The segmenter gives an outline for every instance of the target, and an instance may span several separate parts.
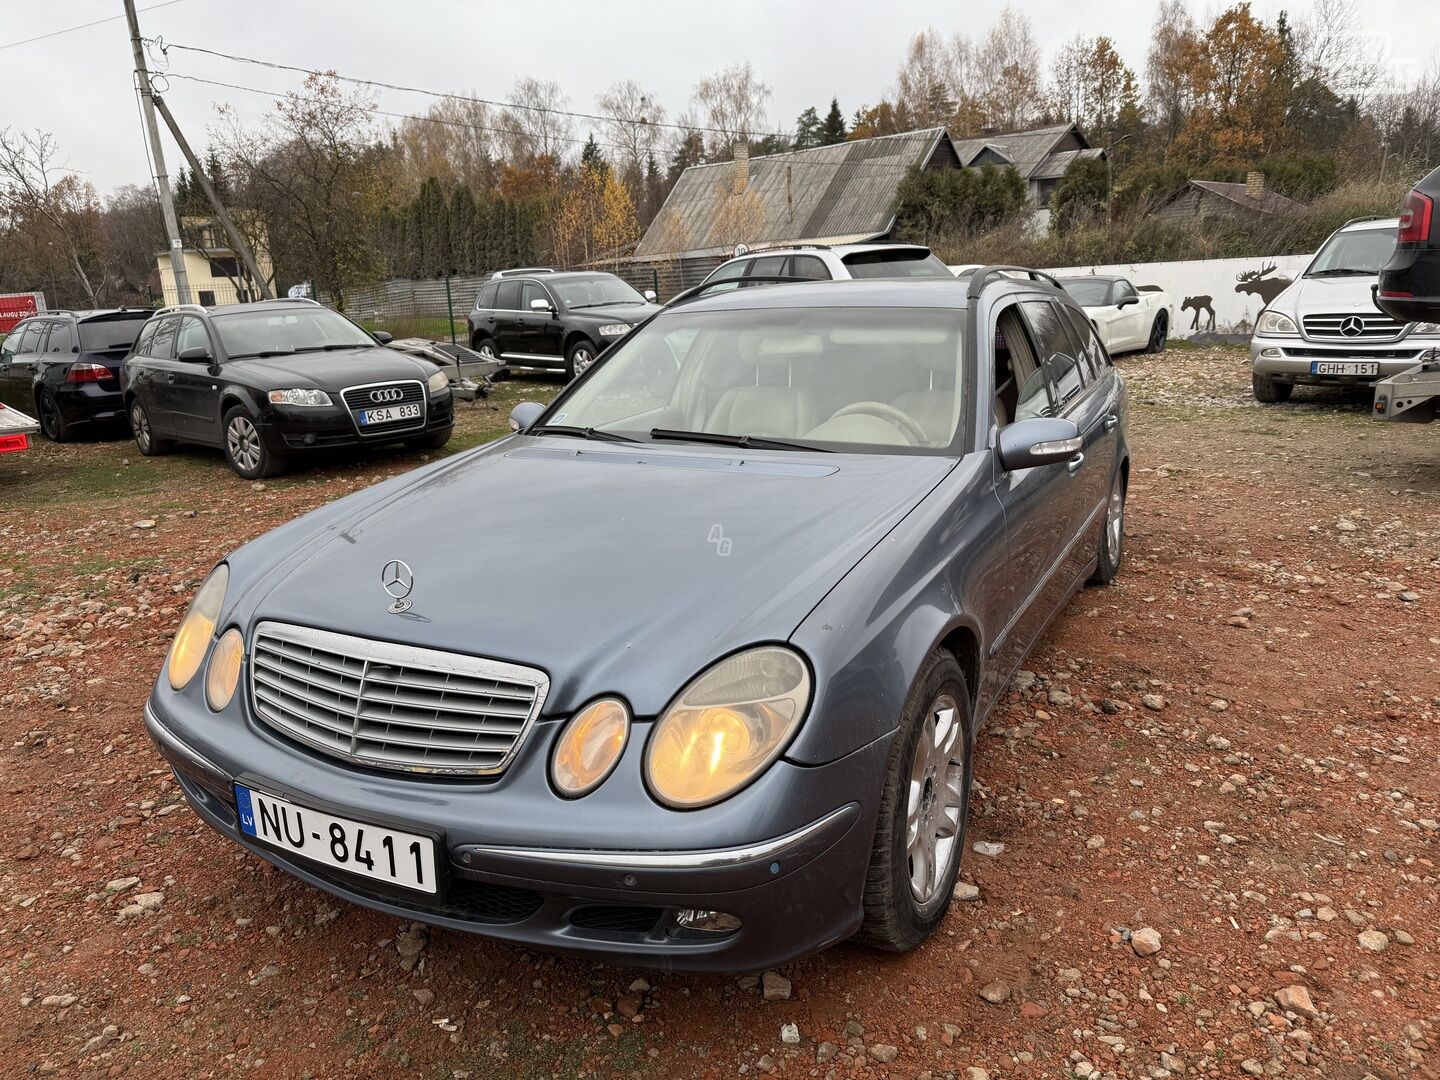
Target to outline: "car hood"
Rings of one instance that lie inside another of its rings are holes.
[[[437,370],[437,364],[377,346],[351,349],[227,361],[223,369],[232,376],[273,388],[297,386],[332,390],[378,382],[407,379],[425,380]]]
[[[446,463],[370,498],[353,496],[344,514],[293,523],[284,544],[262,541],[267,558],[256,561],[238,553],[232,597],[246,593],[242,622],[270,619],[531,665],[546,670],[552,682],[546,712],[563,714],[599,693],[621,693],[639,716],[656,715],[685,682],[716,659],[751,643],[786,639],[820,599],[955,466],[954,459],[929,456],[717,452],[685,446],[595,447],[564,438],[515,436]],[[393,615],[381,581],[382,567],[396,558],[412,567],[411,610]]]
[[[1361,315],[1378,312],[1373,301],[1372,288],[1378,280],[1377,276],[1357,276],[1327,278],[1301,277],[1291,284],[1268,306],[1272,309],[1303,317],[1310,314],[1353,312]]]
[[[661,309],[659,305],[644,302],[607,305],[593,308],[569,308],[570,315],[594,320],[600,323],[621,322],[636,324],[650,317]]]

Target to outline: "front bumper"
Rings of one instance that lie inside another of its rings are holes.
[[[453,394],[447,391],[437,395],[429,395],[423,425],[413,425],[392,431],[380,430],[362,433],[349,411],[342,406],[316,407],[267,405],[260,417],[258,428],[269,449],[274,453],[291,454],[298,451],[360,445],[382,445],[430,435],[453,426]]]
[[[379,775],[308,752],[247,719],[241,727],[207,714],[214,741],[196,739],[183,718],[193,706],[178,694],[170,716],[153,700],[145,706],[145,724],[195,811],[218,832],[295,876],[346,900],[389,914],[525,945],[570,950],[617,964],[690,971],[755,971],[808,955],[852,935],[860,924],[862,889],[871,846],[879,787],[889,745],[888,737],[825,767],[805,768],[780,761],[747,790],[710,811],[670,812],[623,789],[608,793],[621,805],[634,804],[633,824],[586,804],[629,769],[638,790],[637,756],[646,739],[637,729],[615,775],[592,796],[572,802],[555,797],[544,777],[558,723],[539,721],[508,771],[496,782],[470,783],[411,776]],[[238,828],[234,791],[236,779],[280,796],[361,821],[368,819],[440,835],[444,883],[436,897],[394,888],[298,858],[254,840]],[[686,909],[724,912],[740,919],[740,929],[723,932],[685,929],[675,915]],[[789,828],[770,824],[760,838],[744,835],[737,819],[783,820],[788,813]],[[676,846],[642,851],[635,844],[658,835]],[[676,826],[657,830],[654,820],[668,815]]]
[[[1367,385],[1399,373],[1420,363],[1423,356],[1440,345],[1433,337],[1412,342],[1405,340],[1379,345],[1351,345],[1309,342],[1299,337],[1255,337],[1250,341],[1250,353],[1255,373],[1265,375],[1278,382],[1318,385]],[[1318,372],[1316,364],[1355,361],[1376,363],[1378,370],[1375,374],[1335,374]]]

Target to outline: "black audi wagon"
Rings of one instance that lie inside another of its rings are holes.
[[[147,457],[164,453],[178,441],[221,448],[234,471],[248,480],[276,474],[305,451],[346,446],[404,443],[417,449],[438,449],[449,440],[453,425],[453,403],[446,372],[433,363],[386,348],[388,334],[371,334],[336,311],[302,298],[219,307],[177,306],[158,311],[139,335],[121,373],[125,405],[139,450]]]

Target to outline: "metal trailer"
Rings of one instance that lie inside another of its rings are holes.
[[[458,400],[472,401],[488,395],[491,384],[505,375],[504,361],[488,358],[465,346],[419,338],[405,338],[388,342],[387,347],[429,360],[446,370],[453,393]]]
[[[29,437],[41,431],[38,421],[25,414],[0,402],[0,454],[24,451],[29,448]]]
[[[1414,367],[1379,381],[1375,384],[1374,399],[1375,414],[1383,420],[1410,423],[1428,423],[1440,417],[1440,356],[1427,360]]]

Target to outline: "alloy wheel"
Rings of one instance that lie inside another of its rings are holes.
[[[247,472],[253,471],[259,467],[261,456],[261,446],[258,432],[249,418],[242,415],[233,417],[227,429],[227,445],[231,458],[239,468]]]
[[[485,361],[494,361],[497,357],[494,348],[490,343],[486,342],[480,346],[477,352]]]
[[[38,402],[38,411],[42,429],[47,438],[53,441],[58,441],[58,408],[49,394],[45,393],[40,396]]]
[[[152,436],[147,414],[141,405],[137,402],[131,406],[130,416],[132,429],[139,447],[143,452],[149,452]]]
[[[953,696],[942,694],[932,703],[926,715],[915,750],[907,796],[905,832],[911,891],[916,903],[923,905],[933,900],[958,854],[957,840],[965,807],[965,770],[961,712]]]
[[[1108,545],[1112,563],[1119,564],[1123,534],[1123,526],[1125,495],[1122,475],[1117,472],[1108,503],[1106,524]]]
[[[580,346],[573,353],[573,366],[575,374],[577,377],[585,371],[593,363],[594,355],[586,346]]]

